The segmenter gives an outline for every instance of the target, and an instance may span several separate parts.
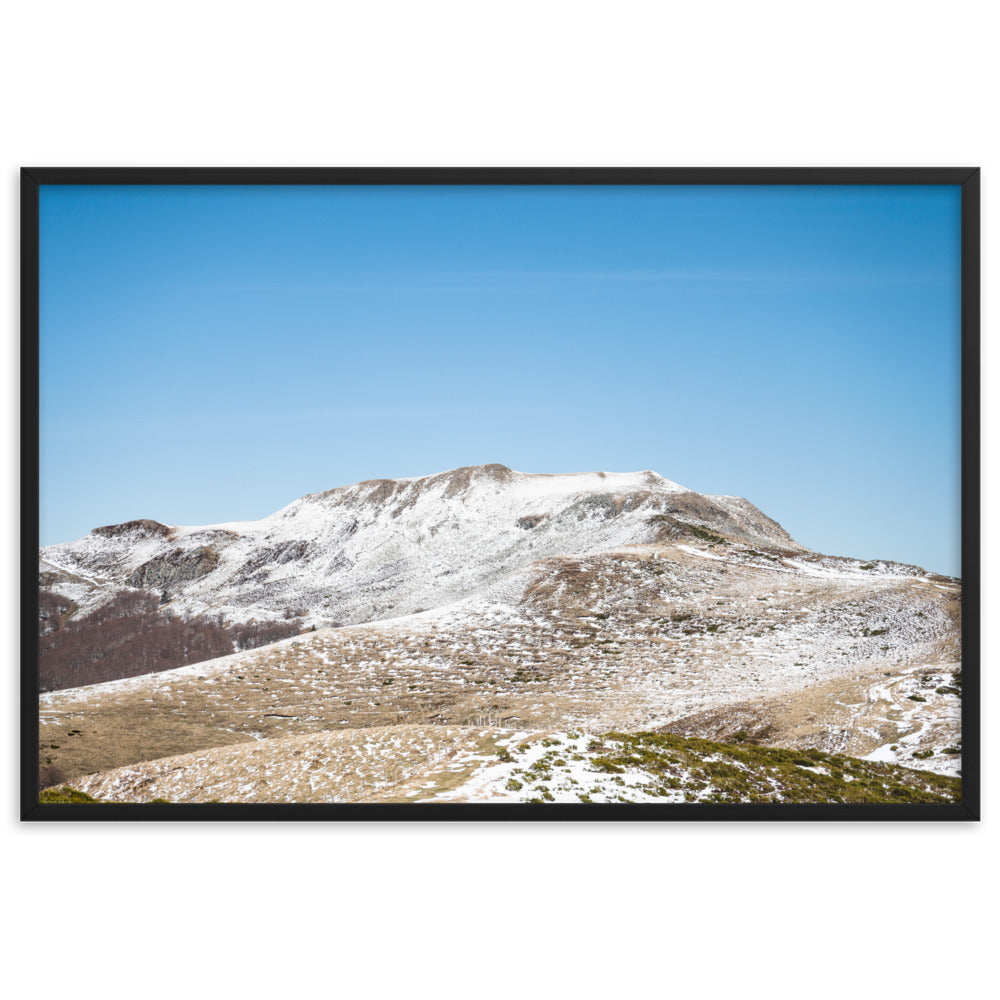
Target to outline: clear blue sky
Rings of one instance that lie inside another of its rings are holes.
[[[652,469],[699,492],[745,495],[808,547],[827,553],[910,561],[948,574],[959,574],[960,188],[950,187],[265,188],[45,186],[41,193],[41,543],[76,539],[96,526],[141,517],[187,525],[264,516],[303,494],[365,479],[429,474],[457,466],[498,462],[526,472]]]

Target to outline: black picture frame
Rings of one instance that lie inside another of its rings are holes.
[[[818,821],[967,821],[980,819],[980,170],[976,168],[453,168],[27,168],[21,170],[21,639],[21,819],[31,821],[335,821]],[[39,394],[39,191],[45,185],[92,185],[690,185],[961,185],[961,408],[962,712],[963,765],[961,802],[953,804],[550,804],[540,805],[471,803],[345,804],[163,804],[154,809],[142,804],[42,804],[38,803],[39,731],[38,698]]]

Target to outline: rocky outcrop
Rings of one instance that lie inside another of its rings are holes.
[[[246,561],[232,579],[234,583],[242,583],[265,579],[270,568],[304,558],[309,548],[309,542],[302,540],[295,540],[265,547]]]
[[[516,523],[519,528],[529,530],[535,528],[544,521],[546,515],[526,515],[517,519]]]
[[[130,535],[147,538],[154,537],[161,537],[166,538],[170,537],[172,529],[168,526],[151,519],[138,519],[118,524],[105,526],[93,529],[92,534],[108,538],[117,538]]]
[[[198,579],[208,574],[217,566],[219,559],[218,553],[214,549],[207,547],[199,547],[188,551],[174,550],[164,555],[155,557],[142,565],[130,575],[127,582],[129,586],[144,589],[157,589]]]

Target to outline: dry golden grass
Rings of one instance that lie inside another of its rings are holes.
[[[236,746],[216,748],[135,764],[73,781],[74,787],[104,801],[146,802],[160,797],[175,802],[290,802],[313,803],[393,801],[420,801],[459,787],[485,761],[496,759],[496,738],[502,734],[476,728],[404,725],[273,739]]]
[[[748,566],[725,548],[726,561],[710,560],[665,543],[584,558],[544,560],[521,598],[498,611],[474,609],[325,631],[184,669],[111,685],[57,692],[42,699],[42,760],[62,769],[67,778],[215,747],[233,767],[257,767],[263,745],[286,736],[363,742],[366,731],[393,726],[433,726],[436,732],[469,724],[525,729],[643,730],[691,719],[699,735],[712,736],[742,713],[759,728],[769,727],[768,743],[790,740],[826,747],[842,728],[848,734],[839,750],[862,751],[890,706],[868,705],[868,693],[885,672],[956,660],[958,591],[901,577],[858,576],[843,580],[776,570],[765,556]],[[938,741],[956,730],[947,709],[927,703],[943,719]]]

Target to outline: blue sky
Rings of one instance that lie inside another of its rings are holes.
[[[99,525],[141,517],[188,525],[265,516],[301,495],[365,479],[419,475],[495,461],[529,472],[654,470],[697,491],[745,495],[804,544],[821,552],[911,562],[959,575],[960,191],[959,187],[297,187],[44,187],[41,193],[41,544],[68,541]]]

